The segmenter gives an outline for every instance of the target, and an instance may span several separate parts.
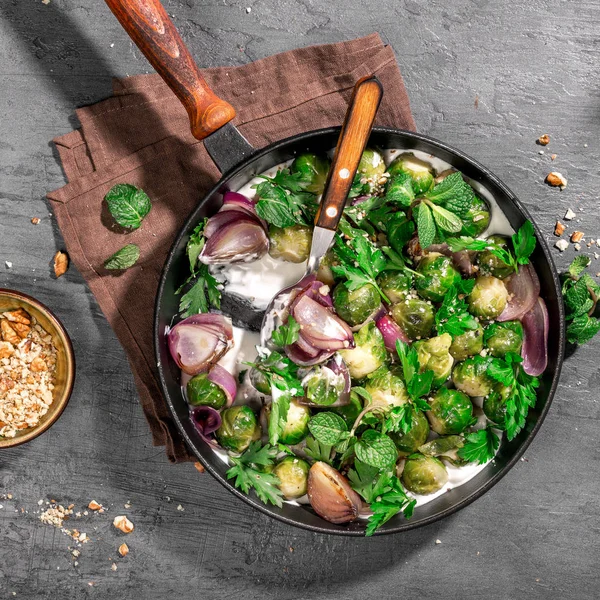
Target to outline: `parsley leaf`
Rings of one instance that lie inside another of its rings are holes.
[[[280,437],[283,433],[287,422],[287,417],[291,402],[291,396],[288,392],[281,394],[274,394],[270,406],[270,415],[268,421],[268,434],[270,444],[275,445],[278,443]]]
[[[272,336],[272,340],[277,346],[282,347],[292,344],[297,341],[299,336],[300,326],[292,316],[289,316],[286,324],[282,325],[273,331]]]
[[[382,424],[382,433],[395,432],[401,432],[405,434],[409,432],[412,426],[412,421],[414,409],[411,403],[406,403],[401,405],[392,407],[386,414]]]
[[[466,443],[459,449],[457,453],[459,457],[469,462],[476,462],[483,465],[494,457],[499,445],[499,439],[497,435],[492,429],[488,427],[465,435],[465,439]]]
[[[420,373],[420,368],[417,351],[413,346],[409,346],[400,340],[396,340],[396,349],[401,362],[406,387],[409,395],[415,407],[420,410],[429,410],[428,404],[419,400],[430,393],[434,375],[433,371],[429,370]]]
[[[392,203],[397,204],[405,208],[410,207],[415,197],[415,193],[413,188],[411,176],[406,173],[399,173],[391,177],[387,185],[385,195],[385,200]]]
[[[275,475],[260,470],[255,467],[268,467],[272,465],[278,450],[268,445],[262,446],[260,441],[254,441],[240,457],[229,456],[229,460],[234,464],[226,473],[228,479],[235,478],[234,485],[246,493],[252,488],[265,504],[270,503],[280,507],[282,506],[283,493],[278,488],[280,481]]]
[[[218,282],[210,273],[207,265],[201,264],[198,269],[176,292],[180,294],[183,289],[191,280],[195,278],[195,282],[187,292],[180,298],[179,311],[184,318],[199,313],[205,313],[209,311],[209,306],[220,307],[221,297],[221,293],[218,287]]]
[[[203,222],[199,223],[194,229],[186,246],[186,251],[190,265],[190,270],[193,274],[195,272],[198,259],[199,256],[205,243],[205,239],[203,236],[203,232],[207,219],[205,218]]]
[[[152,206],[148,195],[142,190],[131,184],[117,184],[111,188],[104,198],[107,203],[110,213],[118,224],[123,227],[134,230],[140,227],[142,221],[150,211]]]
[[[301,381],[298,377],[298,366],[287,357],[277,352],[267,352],[261,356],[257,362],[246,362],[245,364],[255,368],[265,376],[270,386],[276,388],[281,392],[287,393],[291,396],[303,396],[304,392]]]
[[[140,256],[140,248],[135,244],[128,244],[116,252],[104,262],[104,267],[109,270],[126,270],[135,264],[138,260]]]
[[[333,445],[325,444],[316,440],[313,436],[308,436],[305,440],[306,445],[305,452],[309,457],[316,461],[322,461],[332,466],[332,456]]]
[[[467,331],[477,329],[479,325],[478,321],[469,313],[467,304],[464,299],[464,295],[469,294],[472,290],[474,284],[474,280],[462,280],[458,286],[452,286],[444,297],[442,304],[435,315],[436,326],[438,335],[448,333],[454,337],[461,335]]]

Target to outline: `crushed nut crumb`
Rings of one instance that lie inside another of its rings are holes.
[[[127,546],[128,545],[124,543],[120,545],[118,549],[119,554],[123,557],[127,555],[129,552],[129,547]]]
[[[550,138],[548,134],[544,134],[540,136],[537,141],[539,145],[545,146],[549,144],[550,140]]]
[[[553,161],[557,158],[557,154],[552,154],[551,156],[551,160]]]
[[[54,257],[54,273],[57,278],[65,274],[68,268],[69,264],[69,258],[67,254],[60,251],[57,251]]]
[[[565,229],[565,225],[558,221],[557,220],[555,227],[554,234],[559,237],[564,233]]]
[[[35,217],[31,219],[31,223],[35,225],[36,225],[40,223],[40,219],[36,217]]]
[[[555,243],[555,247],[561,252],[563,252],[569,247],[569,243],[568,241],[564,239],[560,239]]]
[[[101,509],[102,507],[103,506],[94,500],[93,500],[89,502],[88,507],[90,510],[97,511]]]
[[[580,242],[583,238],[584,237],[584,233],[580,231],[574,231],[570,237],[571,241],[571,242],[576,243]]]
[[[113,523],[114,527],[127,534],[132,532],[134,528],[133,524],[125,515],[115,516]]]
[[[201,463],[200,462],[196,462],[195,461],[194,466],[198,472],[203,473],[204,473],[205,469]]]
[[[564,219],[567,220],[573,220],[576,216],[576,214],[570,207],[566,212],[564,216]]]
[[[557,172],[552,172],[547,175],[545,182],[554,187],[559,187],[564,190],[567,185],[567,180],[561,173]]]

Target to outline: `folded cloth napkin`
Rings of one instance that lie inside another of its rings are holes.
[[[171,462],[193,459],[172,420],[159,386],[153,349],[153,307],[160,274],[170,246],[190,212],[221,176],[200,142],[191,135],[186,111],[158,75],[150,74],[114,80],[114,95],[103,102],[76,110],[82,128],[54,139],[68,182],[64,187],[48,194],[72,261],[83,275],[126,352],[155,445],[165,447]],[[235,124],[255,148],[304,131],[341,124],[354,83],[365,75],[376,74],[383,84],[384,94],[376,124],[414,130],[408,97],[391,47],[385,46],[377,33],[356,40],[304,48],[279,54],[243,66],[205,69],[202,74],[217,94],[237,108]],[[139,229],[125,235],[111,224],[103,197],[116,183],[130,183],[142,188],[152,200],[152,209]],[[104,260],[129,242],[139,245],[142,257],[135,266],[119,274],[103,269]]]

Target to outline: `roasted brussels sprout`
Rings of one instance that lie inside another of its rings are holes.
[[[425,456],[421,454],[412,454],[406,460],[402,476],[402,481],[406,489],[416,494],[425,495],[431,494],[440,490],[448,482],[448,473],[443,463],[438,458]]]
[[[490,324],[486,329],[484,335],[485,346],[489,349],[491,355],[502,358],[509,352],[520,353],[523,340],[523,329],[522,324],[518,321],[506,321],[500,323],[498,322]]]
[[[504,429],[506,420],[506,403],[511,391],[511,387],[499,383],[494,386],[494,390],[484,399],[483,406],[483,410],[486,417],[499,429]]]
[[[486,373],[489,361],[479,356],[476,356],[468,358],[455,366],[452,373],[452,380],[457,389],[472,397],[487,396],[492,390],[494,382]]]
[[[297,156],[289,167],[292,174],[302,173],[302,181],[309,184],[305,187],[306,191],[316,194],[320,194],[323,192],[330,166],[330,161],[326,157],[310,153],[305,153]]]
[[[222,423],[215,435],[220,446],[233,452],[240,453],[247,449],[252,441],[259,439],[261,434],[261,429],[254,413],[247,405],[241,405],[226,409],[221,413]]]
[[[227,402],[227,398],[224,392],[220,387],[208,380],[208,373],[201,373],[191,378],[186,387],[188,404],[195,406],[208,406],[218,410],[222,408]]]
[[[442,457],[451,459],[455,462],[459,458],[457,454],[458,449],[464,446],[464,438],[459,435],[449,435],[447,436],[442,436],[422,445],[417,449],[420,453],[426,456]]]
[[[294,263],[300,263],[305,261],[309,257],[312,238],[312,228],[301,225],[296,225],[284,228],[279,228],[272,225],[269,228],[269,236],[270,242],[269,249],[269,253],[271,257]]]
[[[416,349],[421,371],[430,370],[434,372],[434,378],[431,387],[436,388],[440,386],[447,380],[451,373],[454,360],[449,351],[452,341],[452,337],[447,332],[442,335],[414,343],[414,348]]]
[[[433,168],[427,163],[417,158],[411,153],[403,153],[391,162],[388,168],[391,178],[400,173],[405,173],[411,177],[413,188],[415,195],[420,195],[426,192],[433,186],[434,180]]]
[[[327,366],[316,366],[311,369],[307,375],[303,378],[302,382],[307,400],[313,404],[321,406],[330,406],[338,400],[346,385],[346,381],[342,373],[336,373]]]
[[[377,277],[377,283],[386,296],[392,303],[400,301],[404,299],[410,288],[412,283],[412,278],[406,273],[402,271],[384,271]]]
[[[358,167],[357,172],[361,177],[361,181],[365,179],[371,188],[375,187],[383,174],[386,170],[385,162],[381,154],[375,150],[367,148],[363,153]]]
[[[389,433],[390,437],[394,440],[400,456],[407,456],[415,452],[427,440],[430,429],[428,420],[422,412],[414,410],[411,413],[411,429],[406,433]]]
[[[394,320],[411,340],[415,340],[429,337],[434,324],[434,310],[431,303],[419,298],[409,297],[404,300],[393,305],[390,310],[391,315]]]
[[[258,391],[266,395],[271,395],[272,392],[270,384],[268,380],[262,372],[258,369],[252,368],[250,372],[250,381],[254,388]]]
[[[416,276],[414,285],[417,291],[420,296],[428,300],[435,302],[441,302],[451,287],[460,281],[461,277],[458,271],[454,266],[451,258],[437,253],[432,252],[422,258],[417,267],[417,272],[422,276]]]
[[[335,265],[340,263],[333,252],[329,250],[320,262],[317,274],[317,279],[332,288],[335,284],[335,277],[332,268]]]
[[[482,351],[484,339],[484,330],[479,324],[476,330],[469,330],[464,333],[454,337],[451,345],[449,351],[453,358],[457,361],[461,361]]]
[[[514,268],[496,256],[490,250],[485,250],[477,254],[477,263],[480,269],[480,273],[484,275],[491,275],[500,279],[505,279],[514,272]],[[509,244],[507,238],[497,235],[493,235],[486,239],[494,244],[503,248],[508,248]]]
[[[381,333],[373,322],[369,322],[362,327],[354,336],[355,348],[346,350],[339,350],[348,367],[351,377],[355,379],[360,379],[384,365],[387,361],[387,352],[383,338]]]
[[[280,482],[279,487],[285,498],[289,500],[298,498],[306,494],[307,490],[307,486],[309,467],[307,462],[294,456],[286,456],[273,468],[273,474],[277,476]]]
[[[412,179],[407,173],[398,173],[391,177],[390,177],[386,185],[385,196],[386,201],[396,204],[404,208],[409,208],[415,197],[415,193],[413,188]]]
[[[414,221],[408,219],[404,212],[400,211],[390,215],[384,224],[389,245],[397,252],[402,254],[404,246],[410,241],[413,236],[415,229]]]
[[[368,283],[354,290],[349,290],[342,282],[335,287],[333,294],[333,301],[335,309],[338,315],[352,327],[359,325],[362,323],[377,310],[381,303],[379,294],[374,285]]]
[[[372,406],[378,406],[389,407],[401,405],[408,401],[408,395],[402,379],[399,374],[383,368],[381,371],[374,374],[364,386],[371,396],[372,402]]]
[[[474,422],[473,417],[473,406],[469,397],[464,393],[458,390],[441,387],[429,402],[430,409],[427,413],[431,428],[435,432],[441,435],[457,434],[463,431]]]
[[[486,202],[477,196],[475,196],[469,210],[463,219],[463,227],[460,233],[462,235],[476,237],[486,230],[490,221],[490,211]]]
[[[287,413],[285,425],[279,439],[280,443],[291,445],[297,444],[305,438],[308,434],[308,423],[310,419],[310,411],[308,407],[300,404],[296,400],[291,400],[289,408]]]
[[[488,320],[497,318],[503,311],[506,306],[508,299],[508,291],[502,280],[491,276],[479,276],[476,281],[472,291],[468,298],[469,309],[472,314],[478,317]]]

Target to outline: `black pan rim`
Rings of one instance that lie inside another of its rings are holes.
[[[526,208],[512,191],[489,169],[463,152],[434,138],[410,131],[386,127],[373,127],[373,133],[400,135],[431,144],[469,163],[487,179],[503,191],[525,219],[529,219],[533,223],[538,242],[552,272],[552,282],[556,293],[559,316],[558,354],[555,373],[550,386],[546,403],[533,427],[504,467],[491,477],[475,491],[451,507],[416,522],[403,521],[397,526],[377,532],[374,535],[385,535],[407,531],[433,523],[462,509],[483,495],[501,480],[521,458],[537,434],[545,419],[556,392],[564,360],[566,341],[564,313],[559,275],[544,236]],[[192,223],[197,221],[196,213],[203,203],[203,199],[184,223],[170,249],[162,271],[155,302],[154,325],[154,347],[160,382],[164,397],[176,425],[185,442],[208,472],[228,490],[254,508],[269,516],[287,524],[317,533],[359,537],[365,537],[364,531],[336,528],[323,520],[323,525],[313,525],[299,522],[286,516],[273,513],[259,500],[243,493],[221,476],[203,457],[187,434],[170,398],[161,363],[160,351],[161,339],[159,316],[166,278],[174,258],[176,249]],[[249,162],[266,155],[279,148],[320,135],[334,134],[340,131],[340,126],[309,131],[286,138],[259,149],[223,175],[213,188],[206,193],[204,198],[210,197]]]

